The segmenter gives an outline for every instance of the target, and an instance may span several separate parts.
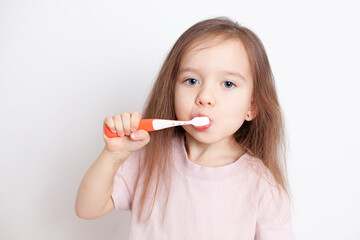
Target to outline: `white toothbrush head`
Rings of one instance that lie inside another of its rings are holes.
[[[204,126],[209,124],[210,122],[209,118],[207,117],[196,117],[191,120],[191,124],[198,127],[200,126]]]

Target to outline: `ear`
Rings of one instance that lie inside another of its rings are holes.
[[[256,117],[257,113],[255,104],[252,98],[250,105],[249,103],[249,110],[248,110],[246,115],[245,118],[246,121],[250,121],[254,119]]]

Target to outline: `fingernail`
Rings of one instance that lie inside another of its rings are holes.
[[[130,132],[126,132],[126,135],[130,136],[128,135],[132,134]]]
[[[138,136],[138,134],[136,133],[132,133],[131,136],[133,138],[137,138]]]
[[[124,133],[122,132],[119,134],[122,138],[124,135]]]
[[[114,133],[116,133],[116,130],[110,130]]]
[[[138,130],[136,128],[132,128],[131,131],[132,132],[136,132]]]

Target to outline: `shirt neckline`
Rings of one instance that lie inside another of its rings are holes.
[[[208,167],[197,164],[188,159],[188,157],[185,146],[184,137],[178,137],[176,140],[177,149],[179,158],[176,162],[178,162],[182,170],[187,174],[193,177],[204,179],[213,180],[219,180],[233,177],[241,173],[243,163],[249,156],[247,152],[242,155],[235,161],[229,164],[223,166],[213,167]]]

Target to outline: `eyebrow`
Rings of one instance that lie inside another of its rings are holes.
[[[220,71],[223,73],[237,77],[238,77],[246,81],[246,78],[244,76],[237,72],[227,71]],[[198,69],[189,67],[185,67],[187,68],[183,68],[177,73],[180,74],[184,72],[192,72],[197,73],[199,72]]]

